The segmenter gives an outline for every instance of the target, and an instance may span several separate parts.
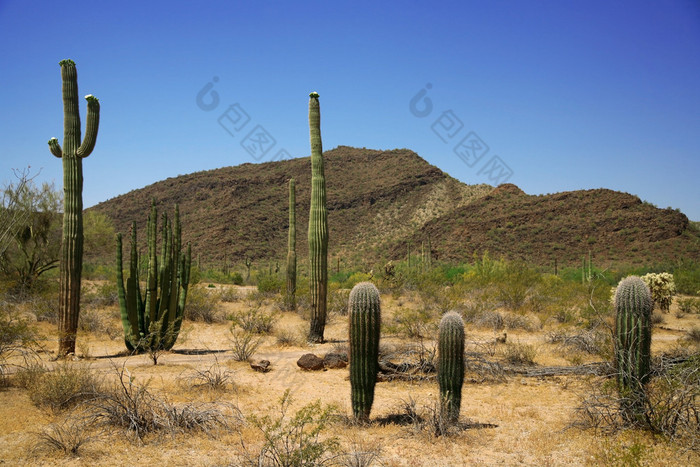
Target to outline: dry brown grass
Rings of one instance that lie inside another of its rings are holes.
[[[406,423],[379,423],[396,415],[402,402],[413,399],[418,407],[431,407],[439,392],[435,381],[393,381],[377,383],[370,425],[361,426],[338,422],[321,432],[320,441],[336,437],[339,443],[335,459],[341,465],[428,466],[475,465],[624,465],[625,460],[636,459],[656,465],[700,465],[700,455],[663,438],[633,429],[610,434],[571,427],[583,395],[599,380],[580,376],[529,377],[504,373],[497,377],[488,377],[475,367],[468,374],[463,390],[461,420],[468,427],[455,436],[436,436],[429,430],[414,430]],[[175,407],[214,407],[237,407],[248,422],[209,430],[156,430],[147,434],[142,445],[118,429],[94,437],[92,432],[76,433],[91,441],[80,446],[70,465],[130,465],[136,462],[155,465],[237,465],[243,444],[252,448],[260,445],[260,429],[250,422],[250,415],[275,417],[280,408],[277,402],[288,388],[293,396],[287,412],[291,415],[317,401],[337,407],[341,414],[352,413],[347,369],[310,373],[299,370],[295,361],[306,352],[322,355],[347,342],[347,320],[333,318],[326,329],[327,343],[312,345],[279,345],[276,335],[264,336],[253,358],[271,360],[270,373],[255,373],[246,362],[238,362],[233,359],[229,341],[229,325],[186,322],[173,352],[162,355],[158,366],[153,366],[146,355],[120,356],[124,343],[103,333],[81,335],[90,344],[90,370],[105,381],[113,379],[114,367],[127,369],[134,384],[147,386],[150,395]],[[11,387],[0,391],[0,459],[7,465],[57,465],[66,463],[66,455],[59,449],[34,450],[38,433],[55,433],[56,427],[61,427],[66,413],[56,414],[35,407],[26,389]],[[507,343],[496,343],[494,330],[467,325],[467,350],[470,361],[499,362],[509,343],[531,346],[537,350],[534,362],[538,365],[570,365],[559,344],[548,341],[548,333],[565,330],[572,336],[575,330],[547,324],[541,331],[509,330]],[[700,325],[700,315],[687,315],[680,320],[668,314],[663,329],[655,328],[652,352],[657,355],[681,344],[688,330]],[[282,313],[276,326],[298,332],[306,323],[295,313]],[[386,349],[416,348],[416,342],[400,336],[385,338]],[[55,327],[39,323],[46,348],[56,351]],[[404,307],[411,298],[387,299],[383,303],[383,312],[389,321],[401,302]],[[220,304],[226,313],[246,308],[245,300]],[[220,380],[228,376],[224,389],[209,390],[209,379]],[[45,366],[54,367],[50,354],[41,354]],[[585,361],[595,361],[598,357],[583,351]],[[233,378],[236,389],[228,384]]]

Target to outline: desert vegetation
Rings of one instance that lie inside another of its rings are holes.
[[[300,276],[297,311],[287,311],[287,296],[283,286],[276,292],[260,292],[257,287],[205,281],[191,284],[191,294],[206,294],[205,310],[184,320],[180,335],[171,350],[161,352],[155,366],[150,354],[129,353],[124,346],[120,315],[112,281],[84,280],[84,297],[101,324],[79,328],[77,353],[71,361],[53,361],[58,343],[56,327],[40,319],[42,294],[54,294],[47,285],[20,297],[6,292],[3,298],[2,458],[11,463],[50,464],[63,457],[85,458],[98,465],[129,461],[134,455],[154,461],[238,465],[447,465],[458,463],[593,464],[690,465],[699,461],[698,368],[700,314],[694,309],[694,296],[674,296],[663,323],[650,327],[648,366],[641,385],[637,376],[622,379],[616,354],[616,306],[611,293],[621,272],[595,271],[589,280],[581,281],[582,270],[565,270],[557,276],[527,264],[497,260],[486,254],[460,265],[398,261],[363,285],[370,274],[346,269],[328,277],[331,293],[344,294],[346,309],[328,312],[325,343],[308,344],[309,290]],[[295,362],[306,353],[350,356],[350,366],[315,372],[301,370]],[[378,352],[365,363],[356,353],[350,325],[355,322],[365,335],[379,341],[356,344]],[[262,360],[269,362],[265,372],[252,369]],[[253,271],[253,278],[269,275],[269,268]],[[282,285],[287,271],[272,273]],[[364,326],[358,317],[377,315]],[[38,283],[58,280],[49,274]],[[354,287],[368,292],[346,294]],[[364,373],[377,375],[373,385]],[[216,321],[201,317],[219,315]]]
[[[129,464],[139,462],[186,465],[248,465],[252,466],[530,464],[694,465],[700,463],[700,307],[700,265],[691,257],[642,267],[636,260],[611,262],[612,251],[601,260],[590,249],[604,240],[588,234],[581,249],[560,254],[577,260],[559,264],[556,248],[518,259],[449,247],[451,242],[468,242],[460,222],[438,229],[438,221],[462,213],[469,220],[493,198],[510,208],[505,225],[494,225],[484,234],[500,245],[520,242],[519,217],[533,201],[513,186],[503,186],[474,201],[465,190],[453,196],[457,209],[428,213],[415,205],[400,237],[373,245],[374,253],[363,257],[363,250],[336,249],[335,265],[330,260],[329,210],[320,131],[319,94],[309,95],[310,174],[297,180],[308,205],[308,259],[296,254],[296,179],[285,174],[277,185],[288,196],[274,215],[288,218],[286,268],[279,268],[285,250],[223,257],[223,267],[206,267],[181,240],[190,220],[181,221],[177,202],[172,222],[165,213],[159,226],[156,200],[152,200],[146,228],[146,249],[138,247],[136,221],[132,225],[127,278],[119,233],[113,263],[89,255],[83,278],[83,244],[113,228],[97,222],[85,233],[83,227],[81,160],[94,150],[100,103],[89,94],[86,138],[80,142],[75,63],[65,59],[61,64],[67,130],[62,149],[55,138],[48,141],[52,154],[64,160],[64,206],[62,214],[32,203],[19,215],[20,198],[10,196],[29,188],[27,174],[20,174],[20,183],[7,186],[2,215],[11,221],[2,234],[0,325],[0,459],[7,464]],[[43,258],[38,269],[11,268],[30,248]],[[62,216],[62,250],[43,248],[59,236],[52,221]],[[687,252],[697,253],[696,233],[684,230]],[[378,204],[395,201],[406,187],[389,192]],[[663,213],[670,223],[684,224],[681,213]],[[38,196],[56,204],[50,189],[45,187]],[[449,185],[443,173],[431,173],[432,178]],[[420,177],[406,185],[427,185]],[[377,231],[362,238],[371,244]],[[359,202],[371,206],[378,202],[372,198]],[[578,196],[600,198],[606,192]],[[627,208],[642,208],[632,199]],[[397,217],[382,220],[389,226]]]

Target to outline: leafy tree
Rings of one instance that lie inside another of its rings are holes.
[[[42,274],[58,266],[60,247],[60,218],[61,194],[55,190],[53,183],[44,183],[38,188],[26,171],[19,174],[17,183],[7,183],[2,192],[2,221],[9,220],[9,224],[3,223],[3,242],[0,246],[0,271],[21,290],[28,290]]]

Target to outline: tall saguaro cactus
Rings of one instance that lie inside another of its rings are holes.
[[[310,277],[311,307],[310,330],[308,338],[310,342],[323,342],[324,331],[326,319],[327,297],[327,260],[328,238],[326,195],[326,190],[322,152],[322,145],[320,127],[320,110],[318,93],[312,91],[309,102],[309,118],[312,172],[312,181],[308,236],[310,263]]]
[[[82,159],[89,156],[94,148],[98,131],[100,106],[98,99],[91,95],[85,96],[87,103],[87,121],[85,138],[81,140],[81,130],[76,65],[71,59],[60,61],[62,81],[62,92],[64,112],[64,136],[62,148],[55,137],[48,141],[50,151],[54,156],[62,159],[63,169],[64,201],[64,210],[62,234],[62,249],[60,263],[59,322],[58,321],[59,341],[58,355],[62,356],[75,352],[75,347],[80,307],[80,294],[83,248],[82,190],[83,186]]]
[[[176,342],[184,314],[191,264],[191,248],[189,244],[186,253],[181,251],[181,230],[178,207],[176,205],[174,222],[170,222],[164,213],[163,218],[160,259],[157,253],[157,210],[153,201],[148,221],[147,237],[148,255],[148,264],[145,297],[141,293],[139,281],[139,258],[136,242],[136,223],[132,223],[132,231],[129,273],[125,288],[123,275],[122,248],[122,234],[117,234],[117,287],[126,347],[131,351],[141,352],[156,350],[170,350]]]
[[[286,308],[291,311],[296,310],[296,269],[297,265],[296,250],[296,229],[295,200],[295,181],[293,177],[289,181],[289,221],[288,244],[287,267],[286,305]]]
[[[645,399],[645,385],[650,377],[651,361],[650,347],[651,343],[651,316],[653,308],[653,304],[650,291],[646,284],[637,276],[631,276],[622,280],[618,285],[615,293],[614,302],[616,313],[615,340],[615,354],[617,369],[618,388],[623,401],[622,411],[624,416],[630,421],[639,421],[643,414]]]
[[[362,282],[355,285],[351,291],[349,298],[349,333],[351,398],[354,417],[359,420],[368,420],[373,402],[378,366],[378,354],[380,334],[381,315],[380,296],[378,289],[371,282]]]
[[[438,380],[442,407],[450,421],[457,421],[459,417],[461,401],[461,394],[464,376],[464,324],[460,315],[453,310],[444,314],[439,325],[438,354]]]

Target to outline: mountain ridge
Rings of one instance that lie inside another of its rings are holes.
[[[467,185],[455,179],[408,149],[378,150],[340,146],[324,153],[329,227],[329,258],[338,258],[349,265],[370,267],[377,262],[404,258],[410,245],[419,245],[429,238],[433,257],[464,262],[477,252],[489,251],[499,256],[525,259],[538,264],[549,264],[556,259],[561,264],[576,264],[589,249],[601,260],[634,264],[669,261],[687,257],[700,259],[700,232],[681,212],[657,208],[633,195],[606,189],[582,190],[544,195],[528,195],[514,185]],[[160,211],[172,212],[174,204],[179,204],[183,228],[183,240],[192,242],[194,252],[206,263],[242,262],[247,256],[256,261],[285,261],[287,244],[288,202],[288,179],[294,176],[297,187],[297,255],[302,260],[307,254],[306,234],[310,191],[310,157],[258,164],[249,163],[172,177],[102,202],[90,208],[105,214],[114,221],[117,231],[127,233],[132,220],[137,222],[139,232],[143,232],[151,199],[155,198]]]

